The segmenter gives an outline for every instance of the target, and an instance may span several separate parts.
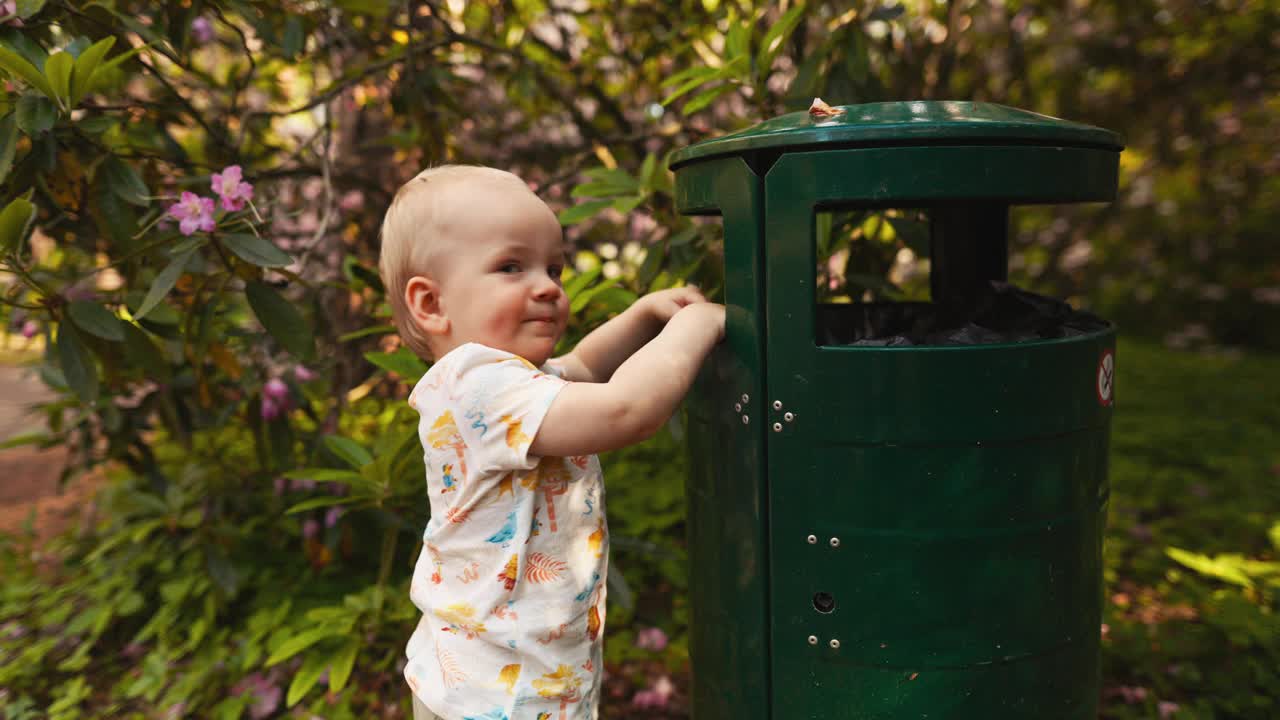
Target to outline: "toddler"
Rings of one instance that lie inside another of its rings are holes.
[[[566,326],[569,303],[560,281],[566,258],[561,228],[553,212],[516,176],[498,169],[445,165],[422,172],[398,191],[383,222],[380,268],[401,337],[414,352],[435,362],[409,395],[409,404],[418,410],[431,512],[409,594],[423,616],[407,644],[404,676],[412,691],[415,717],[454,720],[543,720],[596,717],[602,667],[601,651],[609,542],[598,453],[642,441],[655,433],[676,409],[708,352],[724,335],[724,307],[707,301],[692,287],[650,293],[586,337],[567,356],[549,357]]]

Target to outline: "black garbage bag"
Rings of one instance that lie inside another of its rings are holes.
[[[1077,310],[1060,300],[1031,293],[1004,282],[993,282],[973,296],[943,305],[932,303],[867,303],[819,305],[817,321],[819,341],[825,345],[842,345],[888,347],[905,346],[944,346],[1011,343],[1078,336],[1106,329],[1110,323],[1089,312]]]

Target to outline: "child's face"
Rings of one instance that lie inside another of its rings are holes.
[[[569,303],[560,281],[566,258],[560,224],[549,208],[532,193],[517,187],[456,187],[457,210],[467,209],[463,220],[451,229],[449,245],[439,277],[439,308],[448,321],[443,338],[444,352],[470,341],[518,354],[537,366],[548,360],[567,323]]]

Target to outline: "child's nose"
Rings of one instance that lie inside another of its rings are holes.
[[[547,274],[539,280],[535,291],[535,295],[538,299],[553,300],[558,299],[563,290],[559,284]]]

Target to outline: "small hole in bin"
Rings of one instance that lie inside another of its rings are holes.
[[[821,613],[826,614],[832,613],[835,608],[835,602],[834,598],[831,594],[824,592],[817,592],[813,598],[813,605],[816,610]]]

